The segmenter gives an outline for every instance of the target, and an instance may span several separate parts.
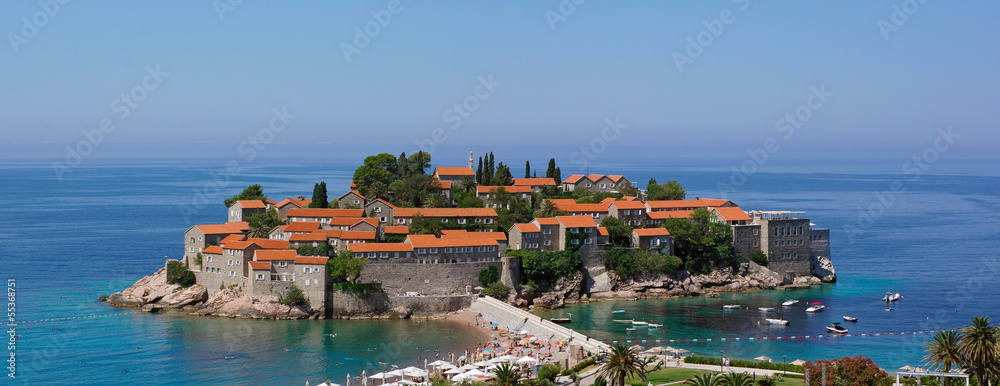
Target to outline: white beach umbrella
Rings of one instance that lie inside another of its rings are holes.
[[[790,362],[790,364],[795,365],[802,365],[806,363],[806,361],[799,359],[793,360],[795,361]]]
[[[476,365],[468,364],[466,365],[465,365],[458,368],[464,371],[468,371],[477,369]]]
[[[510,355],[504,355],[494,359],[494,361],[499,362],[509,362],[518,359],[518,357]]]
[[[385,373],[387,377],[401,377],[405,375],[403,374],[402,370],[395,370]]]
[[[447,374],[461,374],[465,372],[467,370],[463,370],[460,368],[454,368],[449,370],[448,370],[444,373]]]
[[[415,367],[411,367],[404,368],[402,371],[405,376],[414,377],[424,377],[428,375],[428,372],[422,369]]]
[[[370,379],[374,379],[383,380],[386,378],[386,375],[387,374],[379,372],[381,373],[372,374],[374,375],[369,376]]]
[[[492,362],[488,361],[482,361],[472,364],[476,367],[480,367],[480,368],[489,366],[493,364]]]
[[[764,361],[771,362],[772,358],[765,356],[760,356],[753,359],[759,361]]]
[[[479,370],[471,370],[467,372],[462,374],[463,376],[467,378],[472,377],[482,377],[488,375],[484,372]]]
[[[521,364],[526,364],[533,365],[538,363],[538,360],[529,356],[525,356],[517,360],[516,363]]]
[[[406,380],[402,380],[395,383],[398,385],[415,385],[418,383]]]
[[[439,367],[439,366],[447,364],[450,365],[450,363],[446,361],[442,360],[438,360],[433,362],[432,362],[428,365],[430,366]]]

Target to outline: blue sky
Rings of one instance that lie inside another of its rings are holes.
[[[773,137],[780,144],[782,157],[879,157],[912,154],[934,144],[937,128],[950,126],[962,136],[951,157],[991,157],[999,147],[1000,92],[999,3],[926,1],[776,2],[747,1],[691,2],[454,1],[400,1],[396,13],[387,11],[390,1],[332,2],[267,2],[247,0],[221,12],[214,6],[230,0],[161,2],[73,1],[46,10],[36,1],[0,2],[0,31],[8,38],[0,46],[0,131],[0,158],[63,158],[66,146],[93,141],[92,157],[143,156],[227,156],[271,122],[276,107],[295,116],[268,143],[264,156],[364,155],[374,151],[413,152],[420,142],[450,156],[473,150],[507,149],[508,154],[545,152],[568,155],[581,146],[598,146],[604,154],[670,157],[740,157]],[[375,31],[373,12],[392,18],[346,59],[343,45],[355,45],[356,29]],[[779,129],[779,119],[797,112],[809,117],[792,135]],[[84,133],[98,129],[105,117],[116,126],[96,142]],[[144,97],[122,117],[123,93]],[[608,119],[623,127],[619,135],[601,138]],[[821,105],[811,96],[820,87],[828,92]],[[146,74],[160,66],[161,80],[152,83]],[[492,76],[494,87],[487,94],[479,85]],[[462,115],[453,108],[462,103],[476,108]],[[681,54],[691,59],[680,70],[676,62]]]

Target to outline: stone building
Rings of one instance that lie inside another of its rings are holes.
[[[350,191],[338,197],[336,200],[338,203],[338,208],[345,209],[349,208],[354,209],[364,208],[366,203],[366,197],[356,190],[350,190]]]
[[[751,213],[753,220],[752,224],[760,226],[760,248],[768,257],[768,268],[785,276],[810,276],[810,224],[808,219],[801,217],[805,212],[777,211],[756,211]]]
[[[484,207],[489,208],[498,208],[496,201],[498,190],[502,189],[513,197],[527,201],[528,206],[531,207],[533,199],[532,191],[530,186],[477,186],[476,191],[477,197],[481,199],[484,203]]]
[[[433,173],[433,177],[439,181],[445,181],[453,183],[456,183],[460,181],[465,177],[475,177],[476,174],[471,167],[436,167]]]
[[[558,186],[553,178],[513,178],[513,186],[526,186],[530,188],[532,192],[540,192],[547,186]]]
[[[378,225],[393,224],[393,210],[397,208],[396,206],[382,199],[376,199],[374,200],[370,200],[364,207],[366,215],[369,217],[378,219]]]
[[[630,236],[632,247],[638,249],[642,249],[661,254],[673,255],[673,239],[669,232],[666,228],[640,228],[632,230]]]
[[[612,201],[608,207],[608,215],[623,221],[626,226],[643,227],[647,226],[647,209],[644,203],[639,201]]]
[[[343,209],[321,208],[303,208],[299,209],[292,209],[288,211],[288,218],[290,222],[318,222],[321,224],[329,224],[332,218],[360,218],[364,217],[364,209]]]
[[[248,218],[254,214],[265,213],[269,206],[260,200],[238,200],[228,208],[228,218],[227,222],[240,222],[247,221]]]
[[[305,196],[300,196],[297,199],[293,198],[287,198],[284,200],[275,204],[274,206],[277,210],[279,219],[283,220],[287,219],[287,214],[290,209],[305,208],[310,204],[312,200],[304,197]]]
[[[571,191],[579,189],[584,189],[596,192],[600,192],[617,193],[624,182],[629,182],[626,178],[620,175],[604,175],[593,174],[589,175],[571,175],[562,182],[563,191]]]
[[[201,252],[207,247],[211,245],[219,245],[223,239],[233,234],[241,235],[250,228],[247,222],[231,222],[231,223],[204,225],[195,225],[186,230],[184,236],[184,262],[188,267],[193,266],[193,260],[199,252]]]
[[[448,220],[452,220],[459,225],[472,224],[495,225],[499,217],[493,208],[396,208],[393,212],[393,216],[398,226],[409,226],[412,222],[412,218],[418,214],[428,219]]]

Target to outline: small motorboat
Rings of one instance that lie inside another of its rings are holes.
[[[572,314],[568,314],[568,317],[555,318],[551,318],[550,321],[557,324],[567,324],[572,322]]]
[[[840,325],[841,324],[836,322],[831,325],[826,327],[827,330],[831,332],[840,334],[844,334],[848,333],[848,329],[845,328]]]
[[[775,308],[773,307],[758,307],[758,310],[762,312],[771,312],[775,311]]]
[[[741,307],[741,305],[737,304],[728,304],[723,306],[723,309],[728,310],[740,309]]]
[[[889,292],[887,292],[883,299],[884,302],[892,302],[900,300],[903,296],[899,293],[894,294]]]
[[[648,325],[649,328],[662,328],[663,326],[662,324],[650,323]]]
[[[845,321],[852,322],[857,322],[859,318],[847,315],[846,315],[842,317]]]
[[[884,310],[887,311],[892,311],[892,307],[888,307]]]
[[[648,322],[642,321],[632,321],[632,325],[635,326],[648,326]]]
[[[789,320],[768,318],[766,320],[768,324],[779,325],[789,325]]]
[[[629,332],[635,332],[636,330],[636,328],[626,328],[626,332],[628,333]]]
[[[782,306],[792,306],[798,303],[800,301],[796,299],[786,299],[782,304]]]
[[[814,305],[807,308],[805,311],[809,313],[822,312],[826,307],[822,305]]]
[[[625,310],[616,310],[612,311],[613,316],[615,314],[621,314],[625,313]]]
[[[635,320],[613,320],[613,322],[632,323]]]

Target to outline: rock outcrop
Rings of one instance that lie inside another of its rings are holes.
[[[232,290],[220,291],[209,298],[206,287],[197,284],[186,288],[166,283],[166,269],[162,268],[154,274],[143,278],[124,290],[106,297],[102,296],[99,300],[106,301],[116,307],[136,307],[146,312],[158,312],[164,309],[191,309],[193,315],[209,315],[261,319],[303,319],[317,316],[320,312],[301,307],[280,304],[276,296],[265,296],[256,299]]]
[[[757,289],[775,289],[781,284],[780,276],[761,267],[757,267],[742,274],[734,274],[728,269],[714,271],[706,274],[692,275],[686,271],[678,271],[671,275],[661,275],[656,277],[624,279],[620,278],[612,272],[607,273],[610,279],[611,287],[610,291],[592,292],[588,298],[593,299],[629,298],[634,299],[699,295],[704,293],[733,292]]]
[[[824,283],[831,283],[836,282],[836,273],[830,258],[826,256],[819,256],[813,255],[810,260],[811,275],[819,279]]]

